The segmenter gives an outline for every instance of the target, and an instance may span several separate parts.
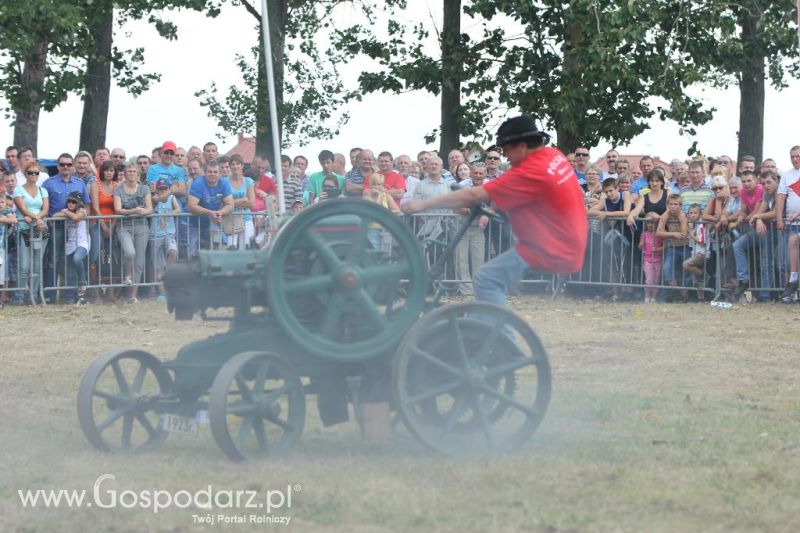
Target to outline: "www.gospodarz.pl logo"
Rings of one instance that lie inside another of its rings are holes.
[[[196,491],[183,490],[173,491],[160,489],[128,490],[120,491],[107,485],[106,482],[117,480],[113,474],[103,474],[96,479],[91,493],[84,489],[22,489],[17,491],[22,506],[28,508],[90,508],[113,509],[118,508],[147,510],[155,514],[167,509],[197,509],[209,512],[205,515],[193,515],[193,522],[198,523],[289,523],[291,516],[269,516],[278,511],[286,511],[292,508],[292,494],[301,491],[301,484],[287,485],[285,489],[249,490],[216,489],[211,485]],[[210,512],[221,509],[256,511],[263,514],[253,515],[216,515]]]

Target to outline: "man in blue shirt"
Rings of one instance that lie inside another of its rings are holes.
[[[579,185],[585,185],[585,174],[590,162],[590,156],[589,147],[582,146],[575,149],[575,158],[576,164],[574,171],[578,179]]]
[[[186,184],[187,178],[183,168],[174,164],[174,157],[177,149],[175,143],[171,141],[167,141],[162,144],[161,159],[161,163],[152,165],[148,168],[146,180],[153,191],[156,183],[161,179],[166,179],[171,186],[171,192],[178,200],[182,207],[186,207]]]
[[[648,181],[647,176],[655,167],[653,158],[649,156],[645,156],[640,159],[639,167],[640,169],[640,174],[632,184],[631,189],[632,194],[640,195],[640,190],[648,187]],[[688,206],[683,206],[687,209],[688,209]]]
[[[85,205],[90,205],[89,195],[83,180],[74,175],[73,157],[69,154],[63,153],[58,157],[57,162],[59,173],[45,181],[41,186],[49,193],[49,206],[48,217],[60,218],[60,220],[52,220],[49,224],[51,235],[45,253],[43,262],[45,267],[44,288],[56,287],[59,273],[66,284],[67,277],[65,259],[65,230],[63,214],[69,194],[75,192],[81,194]],[[47,294],[46,299],[50,304],[54,298],[52,294]]]
[[[207,163],[205,177],[194,180],[190,188],[187,202],[188,212],[199,216],[191,222],[189,230],[189,257],[196,255],[200,246],[208,250],[213,245],[218,246],[222,242],[215,242],[211,240],[212,235],[221,239],[221,227],[222,217],[232,212],[234,207],[232,190],[228,181],[220,178],[220,166],[215,160]]]
[[[177,149],[175,143],[171,141],[165,141],[161,148],[161,163],[150,165],[147,158],[148,165],[146,177],[146,181],[150,187],[152,192],[155,193],[155,185],[159,180],[164,179],[170,184],[170,192],[177,200],[183,212],[187,212],[187,191],[186,187],[187,177],[183,168],[173,163]],[[181,257],[186,257],[189,239],[189,217],[181,215],[178,219],[178,225],[176,239]],[[145,156],[139,156],[140,161]]]

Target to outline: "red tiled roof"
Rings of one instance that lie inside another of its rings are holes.
[[[645,157],[647,157],[646,154],[638,155],[628,155],[620,154],[619,159],[624,159],[630,162],[631,170],[638,173],[640,160]],[[657,156],[653,157],[655,166],[663,168],[665,171],[669,171],[669,164],[660,160]],[[604,157],[593,163],[602,171],[608,171],[608,166]]]
[[[249,163],[252,161],[255,154],[255,138],[244,136],[241,132],[238,135],[238,144],[228,151],[225,155],[229,157],[235,154],[241,155],[245,163]]]

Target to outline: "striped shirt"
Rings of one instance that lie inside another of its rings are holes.
[[[694,189],[691,184],[688,184],[680,189],[680,194],[682,201],[682,208],[685,214],[691,205],[696,204],[700,205],[701,212],[704,211],[706,206],[714,195],[712,190],[708,185],[702,184],[699,188]]]

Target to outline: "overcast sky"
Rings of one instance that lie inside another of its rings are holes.
[[[217,142],[222,153],[236,144],[236,136],[216,137],[220,130],[192,94],[214,81],[223,89],[236,81],[238,73],[232,61],[236,53],[247,54],[257,37],[253,29],[255,19],[242,8],[228,8],[215,20],[190,12],[173,13],[171,17],[179,26],[179,40],[166,42],[145,25],[140,23],[129,25],[130,37],[118,36],[131,46],[145,46],[147,70],[162,73],[162,81],[140,97],[134,98],[117,87],[112,88],[107,138],[108,148],[123,147],[129,156],[148,152],[165,140],[173,140],[180,146],[200,145],[209,140]],[[427,93],[416,92],[402,95],[373,94],[347,106],[351,120],[334,140],[313,142],[304,147],[291,147],[284,151],[293,156],[301,152],[308,156],[314,168],[317,153],[324,148],[346,154],[352,145],[412,155],[425,148],[423,136],[439,125],[439,99]],[[781,169],[789,166],[789,147],[800,143],[800,82],[793,80],[788,88],[780,92],[767,89],[764,157],[776,158]],[[706,154],[736,156],[739,96],[736,88],[725,91],[697,88],[696,93],[719,109],[714,120],[698,130],[699,147]],[[51,113],[42,113],[39,129],[39,152],[43,158],[53,158],[63,151],[76,152],[82,109],[82,101],[74,96]],[[680,137],[676,124],[654,120],[649,130],[632,141],[621,153],[658,155],[667,161],[673,157],[684,157],[694,138]],[[441,13],[441,0],[416,0],[409,17]],[[0,143],[4,147],[12,143],[13,131],[10,122],[0,119]],[[362,64],[348,65],[344,71],[349,76],[356,76]],[[611,146],[603,144],[593,149],[593,157],[599,157]]]

